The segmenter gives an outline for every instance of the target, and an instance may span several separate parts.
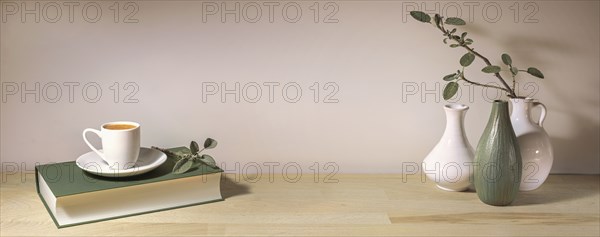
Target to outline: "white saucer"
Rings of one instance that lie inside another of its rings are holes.
[[[167,155],[158,150],[149,148],[142,147],[137,161],[132,167],[117,169],[112,169],[98,154],[93,151],[91,151],[80,156],[76,161],[77,166],[82,169],[93,174],[106,177],[125,177],[142,174],[150,171],[158,167],[167,160]]]

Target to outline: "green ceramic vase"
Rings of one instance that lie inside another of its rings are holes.
[[[521,155],[516,136],[511,123],[508,107],[508,101],[496,100],[493,103],[491,112],[488,123],[479,141],[476,151],[475,158],[476,166],[474,174],[474,183],[476,191],[480,200],[487,204],[497,206],[506,206],[513,202],[519,190],[520,183],[522,172],[521,165],[522,167]]]

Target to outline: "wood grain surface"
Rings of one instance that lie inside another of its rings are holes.
[[[437,189],[431,181],[423,182],[420,176],[353,174],[339,174],[334,177],[337,183],[324,183],[322,177],[315,180],[312,175],[304,175],[297,183],[288,182],[280,176],[274,176],[271,182],[266,175],[257,180],[247,180],[233,174],[226,174],[222,181],[222,192],[226,201],[166,211],[65,228],[57,229],[36,193],[33,174],[2,174],[0,193],[1,220],[0,231],[1,236],[225,236],[274,236],[400,236],[404,235],[505,236],[600,236],[600,197],[599,193],[600,175],[552,175],[539,190],[519,193],[513,205],[505,207],[495,207],[481,203],[474,192],[448,192]]]

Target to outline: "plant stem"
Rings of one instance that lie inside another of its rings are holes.
[[[176,154],[166,149],[161,148],[154,146],[153,146],[150,148],[158,150],[166,154],[174,156],[178,156]]]
[[[183,155],[179,155],[170,151],[166,149],[161,148],[154,146],[153,146],[150,148],[158,150],[168,155],[169,156],[175,157],[176,159],[189,158],[193,158],[193,155],[187,154]]]
[[[516,82],[514,74],[513,75],[511,71],[512,79],[512,90],[515,91],[516,86]]]
[[[484,56],[477,52],[472,48],[463,43],[465,42],[454,38],[452,34],[450,34],[450,31],[446,30],[442,24],[438,29],[439,29],[444,33],[448,35],[450,39],[451,39],[458,43],[459,45],[475,55],[484,61],[488,66],[492,65],[490,61]],[[513,97],[511,98],[517,97],[513,89],[510,88],[510,87],[502,77],[499,73],[494,73],[494,74],[499,80],[505,88],[496,87],[473,82],[465,79],[465,81],[469,82],[476,85],[490,87],[500,89],[505,91],[509,93],[509,97]]]
[[[510,93],[506,88],[498,87],[499,86],[489,85],[483,84],[469,80],[463,76],[465,75],[463,74],[461,74],[461,79],[471,84],[484,87],[493,88],[505,91],[509,93]]]
[[[516,97],[516,95],[512,89],[509,86],[499,73],[494,73],[494,74],[500,81],[504,86],[506,91],[510,94],[510,97]],[[466,49],[470,52],[474,54],[478,57],[482,59],[488,66],[491,66],[492,65],[490,61],[488,59],[477,52],[472,48],[468,47],[467,45],[461,44],[461,48],[462,47]],[[457,41],[459,40],[454,40]]]

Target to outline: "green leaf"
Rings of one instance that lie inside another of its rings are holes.
[[[463,39],[464,40],[467,34],[467,32],[463,32],[461,35],[461,39]]]
[[[533,76],[543,79],[544,77],[544,76],[541,71],[536,68],[532,67],[529,67],[527,70],[527,72]]]
[[[205,154],[201,156],[201,161],[210,166],[214,168],[214,167],[218,167],[216,165],[216,162],[212,156]]]
[[[464,54],[460,59],[460,63],[463,67],[467,67],[467,66],[471,65],[471,64],[474,60],[475,59],[475,55],[474,54],[469,52],[469,53]]]
[[[431,17],[427,14],[423,12],[419,11],[411,11],[410,14],[412,17],[421,22],[428,23],[431,21]]]
[[[448,44],[447,43],[448,38],[444,38],[443,40],[444,44]]]
[[[190,146],[190,150],[193,155],[195,155],[199,152],[200,148],[199,150],[199,146],[196,141],[191,141]]]
[[[439,14],[435,14],[434,16],[434,20],[437,27],[440,28],[441,19],[442,19],[440,15]]]
[[[513,67],[510,68],[510,70],[513,76],[516,76],[518,73],[518,68],[513,66]]]
[[[457,44],[451,44],[450,47],[453,48],[459,47],[459,45]]]
[[[466,23],[465,21],[460,18],[454,17],[448,17],[445,21],[446,24],[451,25],[465,25]]]
[[[465,40],[465,42],[469,42],[472,43],[473,41],[473,40],[469,38]]]
[[[507,54],[505,53],[501,55],[502,60],[504,64],[509,65],[510,65],[512,64],[512,60],[510,56]]]
[[[183,158],[178,161],[177,162],[173,168],[172,172],[176,174],[180,174],[184,173],[190,169],[193,165],[193,160],[188,158]]]
[[[204,143],[204,148],[207,149],[211,149],[217,146],[217,141],[211,138],[207,138],[205,142]]]
[[[501,68],[499,66],[492,65],[484,67],[481,71],[487,73],[497,73],[501,71]]]
[[[456,28],[455,28],[451,30],[450,33],[451,34],[455,33],[457,30]]]
[[[443,77],[443,80],[446,81],[451,81],[455,79],[457,75],[457,73],[452,73],[454,74],[450,74]]]
[[[444,100],[448,100],[454,96],[457,92],[459,87],[459,84],[455,82],[449,82],[445,87],[443,92],[443,96]]]

